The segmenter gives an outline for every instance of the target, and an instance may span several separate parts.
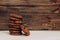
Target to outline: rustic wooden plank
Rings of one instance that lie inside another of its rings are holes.
[[[0,28],[1,30],[8,29],[8,27],[7,23],[0,23]]]
[[[9,1],[11,0],[6,1],[8,0],[2,0],[4,1],[0,1],[0,4],[10,4],[10,5],[14,4],[12,5],[16,4],[14,5],[19,4],[23,4],[21,5],[25,4],[23,5],[28,4],[33,3],[31,4],[36,3],[40,3],[44,1],[39,0],[41,1],[37,0],[39,1],[35,0],[32,0],[34,1],[30,0],[29,1],[27,0],[17,0]]]
[[[49,0],[12,0],[14,1],[8,0],[1,0],[0,3],[0,29],[8,29],[8,26],[9,14],[13,14],[11,13],[22,15],[23,17],[23,24],[26,26],[30,29],[39,30],[37,29],[41,30],[39,29],[43,30],[41,29],[48,30],[60,30],[60,17],[59,10],[60,0],[56,0],[58,1],[55,3],[54,3]],[[59,8],[58,9],[58,10],[55,9]],[[55,10],[57,11],[54,11]],[[49,21],[51,22],[48,22]]]
[[[1,4],[4,5],[38,5],[43,4],[41,5],[47,4],[51,4],[52,5],[50,0],[11,0],[13,1],[9,0],[3,0],[1,1],[0,2],[0,6]],[[59,3],[59,0],[56,2]]]

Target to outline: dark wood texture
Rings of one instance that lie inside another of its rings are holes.
[[[35,30],[60,30],[60,0],[56,0],[56,2],[55,2],[51,0],[11,0],[13,1],[9,0],[1,0],[0,3],[0,29],[8,29],[8,26],[9,14],[14,14],[12,13],[17,14],[24,16],[23,17],[23,21],[24,25],[28,27],[28,28],[32,30],[32,29]]]

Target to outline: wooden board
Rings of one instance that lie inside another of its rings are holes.
[[[0,26],[1,24],[0,29],[8,29],[8,25],[9,15],[14,13],[15,14],[22,15],[23,17],[23,24],[29,28],[27,29],[36,30],[60,30],[60,7],[59,9],[60,2],[59,4],[60,1],[58,0],[57,1],[56,3],[51,3],[50,0],[37,0],[39,1],[35,0],[12,0],[14,1],[8,0],[4,0],[0,1]],[[52,22],[47,22],[50,21]]]

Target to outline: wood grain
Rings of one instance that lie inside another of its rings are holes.
[[[60,5],[59,7],[60,3],[60,0],[56,0],[58,1],[55,3],[54,3],[49,0],[12,0],[14,1],[6,0],[2,0],[4,1],[0,1],[0,26],[1,24],[0,29],[7,29],[7,26],[4,26],[9,24],[7,24],[9,19],[9,14],[16,14],[24,16],[23,17],[23,21],[24,25],[28,27],[28,28],[32,30],[32,29],[35,30],[60,30],[59,26],[60,28],[60,22],[59,24],[60,20],[59,22],[60,18]],[[51,29],[48,28],[50,28],[49,25],[51,25]],[[47,28],[46,29],[44,28],[46,25]],[[50,18],[50,19],[49,20],[49,18]],[[50,21],[50,22],[49,23],[49,21]],[[3,24],[4,23],[6,24]]]

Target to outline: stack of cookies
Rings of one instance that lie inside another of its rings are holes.
[[[22,22],[22,16],[19,15],[16,15],[16,14],[10,14],[10,19],[9,19],[9,31],[11,35],[22,35],[22,34],[25,34],[27,36],[30,35],[29,30],[25,26],[24,27]],[[22,32],[22,31],[24,31]],[[23,33],[23,32],[25,32]]]

